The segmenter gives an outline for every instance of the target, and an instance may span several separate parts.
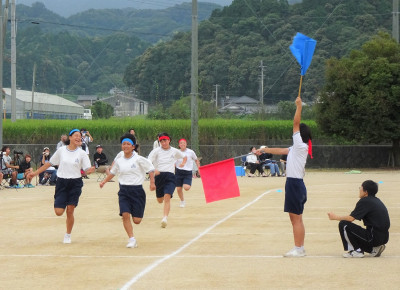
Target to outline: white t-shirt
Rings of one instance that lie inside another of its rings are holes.
[[[11,156],[7,155],[9,156],[7,156],[4,151],[3,153],[2,164],[2,171],[4,172],[11,173],[13,169],[5,167],[7,162],[10,166],[12,160]]]
[[[124,152],[122,151],[120,151],[116,156],[114,159],[114,162],[116,162],[116,160],[124,156]]]
[[[91,141],[90,137],[86,135],[84,136],[82,136],[82,143],[84,142],[86,146],[85,145],[85,150],[83,151],[87,152],[85,153],[89,155],[89,144]]]
[[[120,158],[116,159],[114,164],[110,172],[114,175],[119,175],[118,178],[120,184],[125,185],[142,185],[145,179],[147,171],[148,172],[154,171],[154,167],[152,163],[148,159],[143,157],[139,155],[135,152],[133,152],[133,155],[128,159],[123,156]]]
[[[293,135],[293,146],[289,147],[289,152],[287,157],[286,174],[287,177],[303,179],[305,172],[305,165],[307,160],[308,152],[308,145],[302,141],[301,137],[300,132],[295,132]]]
[[[86,170],[90,168],[91,166],[90,160],[87,154],[80,148],[78,148],[73,151],[69,150],[67,146],[63,146],[58,149],[52,156],[50,159],[50,162],[53,166],[58,165],[57,176],[61,178],[69,179],[76,178],[81,178],[81,169]]]
[[[246,156],[246,161],[249,163],[257,163],[258,159],[256,155],[252,153],[250,155]]]
[[[186,148],[185,151],[180,150],[187,158],[187,160],[184,167],[179,167],[179,165],[183,162],[183,158],[178,159],[175,164],[176,168],[183,170],[192,171],[193,171],[193,169],[194,161],[198,159],[194,151],[188,148]]]
[[[161,172],[166,172],[175,173],[175,164],[176,160],[181,159],[182,159],[186,156],[181,151],[173,147],[168,148],[170,149],[165,150],[161,147],[152,150],[149,155],[148,158],[153,164],[156,169]]]

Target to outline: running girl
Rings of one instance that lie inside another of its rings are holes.
[[[120,138],[123,155],[119,158],[116,158],[110,172],[104,180],[100,184],[100,188],[103,188],[105,184],[112,179],[115,175],[119,174],[119,185],[120,189],[118,193],[119,198],[120,216],[122,216],[123,224],[125,230],[129,238],[128,244],[125,246],[128,248],[133,248],[137,247],[137,242],[133,233],[133,226],[131,222],[131,215],[134,224],[140,224],[142,220],[144,213],[146,201],[146,195],[142,185],[145,179],[147,173],[149,173],[150,181],[150,190],[155,190],[154,173],[154,167],[149,160],[139,155],[135,152],[136,140],[132,134],[126,134]]]
[[[180,200],[180,206],[181,208],[185,207],[185,202],[183,194],[183,189],[186,191],[190,190],[192,182],[193,174],[193,163],[195,162],[198,168],[200,167],[200,163],[197,157],[195,152],[187,147],[187,141],[183,138],[179,140],[179,147],[182,153],[187,157],[187,161],[183,168],[178,167],[183,163],[183,159],[178,159],[175,164],[176,187]]]
[[[80,130],[74,129],[69,132],[69,140],[67,140],[66,145],[59,148],[53,155],[47,163],[28,175],[31,178],[43,172],[51,166],[58,166],[57,177],[54,199],[54,211],[57,216],[61,216],[66,209],[67,214],[66,227],[66,233],[64,237],[64,244],[71,244],[71,234],[74,223],[74,211],[78,204],[80,196],[82,192],[83,182],[81,176],[81,168],[88,174],[95,172],[95,167],[91,165],[88,155],[80,148],[82,141],[82,136]]]
[[[159,136],[160,147],[153,149],[149,154],[148,158],[153,164],[156,170],[155,173],[156,196],[159,203],[164,203],[164,215],[160,226],[164,228],[167,226],[167,220],[170,210],[170,199],[172,198],[176,185],[175,174],[174,176],[175,168],[175,163],[178,159],[182,159],[182,163],[178,166],[182,168],[186,165],[187,157],[179,150],[170,146],[171,139],[167,133],[160,133]]]

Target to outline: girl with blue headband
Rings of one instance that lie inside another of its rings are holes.
[[[66,233],[64,237],[64,244],[71,244],[71,234],[74,223],[74,211],[78,204],[80,196],[82,192],[83,183],[81,175],[81,169],[83,169],[87,175],[95,171],[95,167],[91,165],[89,158],[85,152],[81,148],[81,132],[77,129],[72,129],[69,134],[69,140],[67,140],[66,145],[59,148],[52,156],[49,161],[35,171],[29,174],[31,178],[45,171],[51,166],[58,166],[54,200],[54,210],[56,215],[60,216],[66,211],[67,218],[66,223]]]
[[[147,173],[149,173],[150,181],[150,190],[155,190],[154,171],[154,167],[149,160],[141,156],[135,151],[136,143],[135,137],[131,134],[126,134],[120,138],[121,146],[123,154],[120,158],[116,158],[110,171],[106,178],[100,183],[100,188],[103,188],[105,184],[112,179],[115,175],[119,175],[119,190],[118,194],[119,200],[120,216],[122,216],[123,225],[129,238],[128,244],[125,246],[128,248],[137,248],[137,242],[133,232],[133,226],[131,222],[131,216],[134,224],[140,224],[144,215],[146,200],[146,194],[143,188],[143,183]]]

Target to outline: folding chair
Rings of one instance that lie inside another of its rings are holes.
[[[97,182],[100,182],[104,180],[107,175],[106,172],[107,166],[102,165],[98,167],[97,167],[95,172],[97,177]]]

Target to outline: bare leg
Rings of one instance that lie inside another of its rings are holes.
[[[182,187],[176,187],[177,192],[179,197],[181,201],[184,201],[183,191]]]
[[[170,205],[171,195],[169,194],[164,194],[164,217],[167,217],[169,215],[170,209]]]
[[[292,214],[294,213],[289,213],[289,216],[292,224],[293,230],[294,240],[295,246],[299,247],[304,246],[305,234],[305,229],[302,218],[302,215]]]
[[[66,220],[67,232],[65,233],[70,234],[71,234],[74,223],[74,212],[75,206],[73,205],[68,205],[67,208],[67,218]]]
[[[130,214],[127,212],[123,212],[122,215],[123,225],[126,232],[127,233],[129,238],[133,237],[133,227],[130,218]]]

